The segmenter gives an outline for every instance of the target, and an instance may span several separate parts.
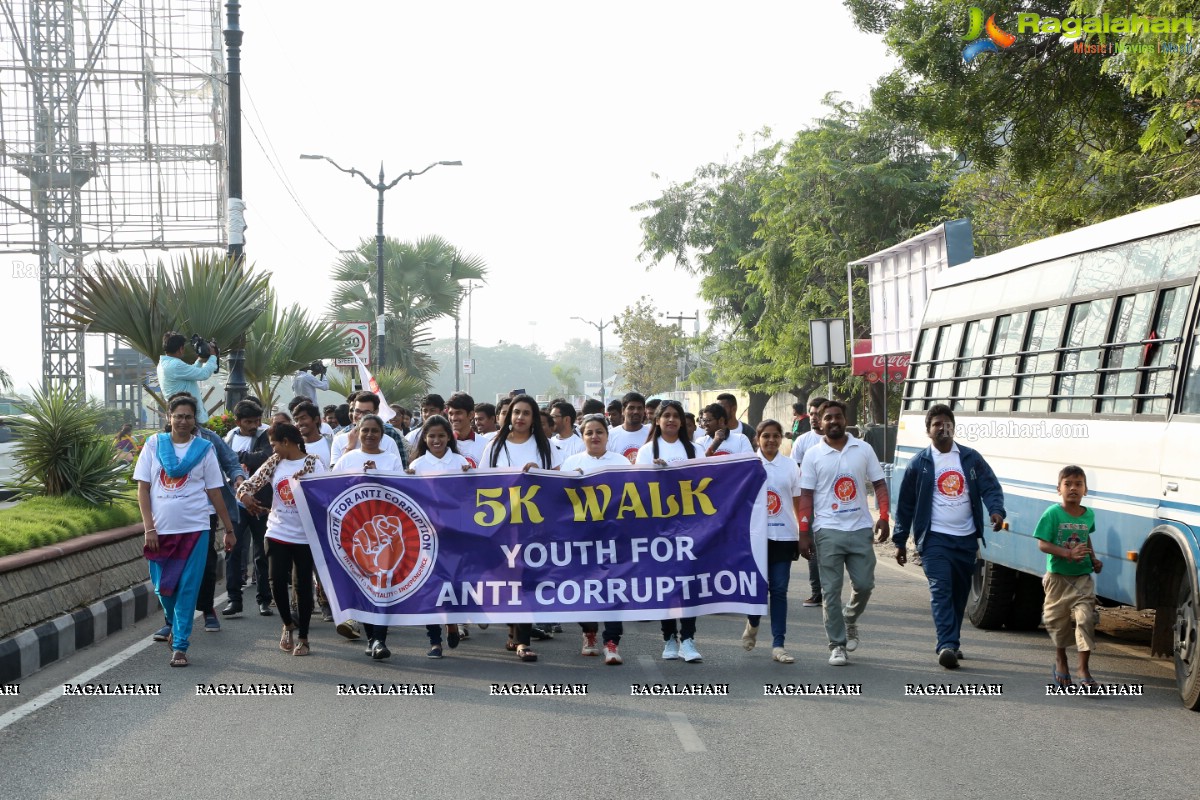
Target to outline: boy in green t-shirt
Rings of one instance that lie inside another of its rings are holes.
[[[1094,647],[1095,612],[1096,604],[1094,573],[1099,573],[1103,565],[1095,555],[1089,539],[1095,530],[1093,510],[1080,505],[1087,492],[1085,472],[1078,466],[1066,466],[1059,472],[1058,490],[1062,503],[1047,509],[1040,518],[1034,533],[1041,551],[1047,554],[1047,573],[1042,581],[1045,590],[1044,621],[1056,649],[1056,662],[1053,672],[1054,682],[1061,687],[1072,686],[1066,650],[1071,641],[1071,621],[1074,616],[1076,642],[1079,658],[1080,685],[1089,689],[1098,685],[1089,672],[1089,656]]]

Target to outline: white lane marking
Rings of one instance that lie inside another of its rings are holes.
[[[63,682],[69,684],[87,683],[144,650],[150,647],[163,644],[148,638],[137,642],[93,667]],[[64,696],[62,687],[60,684],[58,688],[49,690],[24,704],[0,716],[0,732],[27,716]],[[226,602],[227,594],[214,598],[214,606]],[[195,616],[203,620],[203,612],[196,612]]]
[[[664,683],[665,679],[657,663],[653,657],[644,655],[639,655],[638,660],[640,668],[645,672],[651,683]]]
[[[706,747],[689,721],[686,714],[679,712],[667,712],[666,715],[683,747],[684,751],[692,753],[706,752]]]

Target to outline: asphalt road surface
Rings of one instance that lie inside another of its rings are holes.
[[[297,658],[278,650],[279,617],[227,619],[220,634],[195,633],[187,669],[170,669],[165,644],[143,645],[158,624],[153,618],[22,682],[19,696],[0,697],[0,798],[324,798],[713,798],[734,797],[1041,798],[1117,797],[1192,798],[1200,796],[1200,761],[1195,756],[1200,717],[1178,703],[1170,662],[1147,658],[1144,648],[1102,637],[1091,666],[1101,683],[1143,687],[1142,696],[1046,696],[1053,656],[1046,633],[964,631],[964,668],[951,672],[936,665],[926,586],[920,569],[880,561],[875,595],[860,625],[862,644],[847,667],[829,667],[820,610],[800,607],[808,588],[803,561],[793,569],[788,647],[798,662],[785,666],[770,661],[769,620],[764,618],[758,648],[747,654],[739,643],[744,619],[729,614],[700,619],[697,639],[704,663],[662,662],[657,623],[627,623],[620,668],[580,656],[578,626],[536,645],[541,661],[525,665],[503,649],[505,625],[479,631],[440,661],[426,659],[423,629],[392,629],[390,661],[373,662],[363,654],[363,644],[339,638],[330,623],[314,622],[311,657]],[[161,696],[63,696],[64,684],[161,684]],[[197,684],[292,684],[292,696],[197,696]],[[339,683],[433,685],[431,696],[338,696]],[[631,684],[697,684],[711,692],[728,685],[728,696],[631,696]],[[587,686],[586,696],[495,696],[491,684]],[[1002,686],[1001,696],[906,695],[909,685]],[[764,696],[765,684],[831,685],[858,695]]]

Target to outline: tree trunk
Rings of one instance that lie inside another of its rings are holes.
[[[883,424],[886,420],[886,405],[884,387],[884,382],[876,382],[874,383],[868,383],[869,407],[870,422],[877,424]]]
[[[749,391],[748,395],[747,418],[748,424],[753,428],[757,428],[763,417],[763,412],[772,395],[762,392]]]

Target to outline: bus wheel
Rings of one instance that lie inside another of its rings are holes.
[[[1177,684],[1184,706],[1191,710],[1200,710],[1200,633],[1198,627],[1197,599],[1190,578],[1185,574],[1180,583],[1174,630],[1174,660]]]
[[[967,614],[972,624],[981,629],[1000,629],[1008,620],[1010,611],[1013,605],[1016,588],[1017,573],[1013,570],[978,558],[973,575],[967,607]]]
[[[1045,596],[1040,577],[1019,572],[1014,575],[1014,599],[1006,621],[1006,627],[1011,630],[1022,631],[1035,631],[1041,625]]]

